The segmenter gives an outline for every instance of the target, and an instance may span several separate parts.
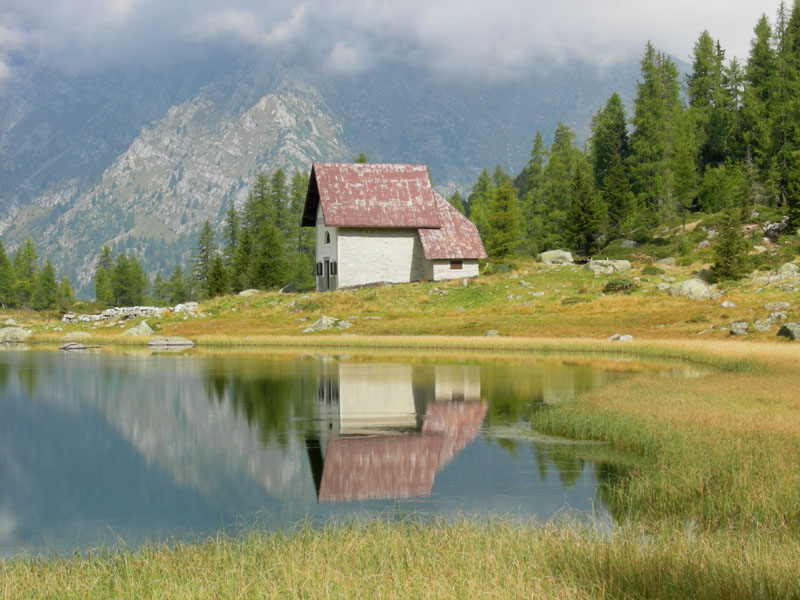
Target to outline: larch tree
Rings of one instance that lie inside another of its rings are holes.
[[[520,230],[519,225],[520,219],[518,206],[517,191],[510,178],[500,178],[500,184],[493,195],[490,217],[490,234],[487,241],[487,252],[491,258],[503,260],[515,257],[520,241]]]
[[[197,244],[192,259],[192,274],[199,287],[199,291],[202,297],[208,297],[208,282],[211,269],[212,261],[216,252],[215,234],[208,220],[206,220],[198,236]]]

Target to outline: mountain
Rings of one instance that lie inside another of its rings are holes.
[[[60,273],[69,274],[83,296],[90,296],[93,265],[99,248],[107,242],[115,252],[134,250],[152,274],[188,260],[199,227],[206,218],[219,227],[229,202],[241,205],[257,172],[278,169],[307,170],[315,160],[348,160],[362,150],[372,161],[428,163],[435,186],[445,193],[469,187],[481,169],[499,164],[514,173],[524,166],[536,129],[550,137],[559,120],[569,124],[584,139],[592,116],[614,90],[631,99],[639,66],[634,60],[602,70],[580,62],[544,65],[523,77],[502,81],[455,80],[403,64],[386,64],[358,75],[333,74],[311,61],[295,56],[258,56],[219,52],[197,61],[173,64],[168,67],[77,75],[40,70],[16,80],[0,97],[0,237],[12,251],[30,234],[42,255],[50,257]]]

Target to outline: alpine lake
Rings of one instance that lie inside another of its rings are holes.
[[[450,354],[339,354],[314,351],[280,353],[231,351],[209,354],[196,350],[173,354],[103,351],[75,353],[5,347],[0,356],[0,557],[28,554],[67,554],[101,548],[135,548],[147,542],[196,539],[253,528],[272,530],[372,519],[472,519],[511,518],[521,520],[579,519],[611,530],[615,522],[605,498],[624,469],[600,445],[538,436],[527,423],[535,411],[550,410],[588,390],[637,376],[664,377],[693,375],[689,368],[609,359],[569,358],[528,355],[467,357]]]

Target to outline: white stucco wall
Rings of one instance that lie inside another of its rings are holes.
[[[337,262],[338,250],[338,227],[326,227],[324,220],[321,202],[318,206],[316,226],[316,263],[325,263],[326,258],[330,262]],[[323,277],[317,276],[317,291],[327,291],[323,285],[323,280],[325,276],[323,271]],[[338,285],[338,276],[330,276],[330,290],[337,289]],[[330,234],[330,242],[325,244],[325,234]]]
[[[461,269],[450,269],[450,260],[436,260],[432,261],[432,279],[435,281],[472,277],[477,277],[479,273],[478,259],[472,260],[462,260],[463,265]]]
[[[396,283],[426,279],[426,263],[418,233],[415,229],[387,229],[339,228],[337,238],[338,266],[338,283],[340,288],[352,287],[381,282]]]

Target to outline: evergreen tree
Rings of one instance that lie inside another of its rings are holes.
[[[793,153],[793,158],[792,167],[790,171],[787,189],[787,204],[789,220],[789,230],[796,232],[800,226],[800,150]]]
[[[353,158],[353,162],[356,163],[360,164],[364,164],[368,163],[368,157],[366,156],[364,152],[360,152],[357,156]]]
[[[448,200],[449,203],[460,212],[464,214],[465,210],[463,200],[457,191],[452,194]]]
[[[148,291],[149,281],[137,258],[132,253],[129,257],[121,252],[115,261],[109,278],[112,292],[112,303],[116,306],[128,306],[141,305]]]
[[[29,236],[18,250],[15,256],[13,264],[16,283],[15,297],[18,305],[30,308],[33,294],[36,284],[38,269],[38,256],[34,244]]]
[[[241,233],[240,217],[232,199],[226,211],[225,226],[223,235],[224,241],[224,257],[226,265],[230,268],[235,250]]]
[[[538,253],[542,241],[544,237],[545,209],[542,201],[543,197],[544,170],[548,157],[548,148],[544,145],[541,132],[537,131],[534,140],[529,160],[526,165],[515,180],[515,186],[519,190],[520,208],[523,222],[522,243],[522,250],[531,255]]]
[[[254,252],[254,245],[252,236],[249,228],[245,228],[242,232],[240,242],[235,250],[230,270],[229,282],[231,290],[236,293],[253,286],[250,276]]]
[[[538,245],[543,250],[561,247],[568,241],[564,235],[567,225],[566,221],[572,195],[575,168],[584,168],[585,158],[574,144],[575,133],[567,126],[559,122],[554,135],[554,140],[549,153],[549,159],[543,173],[542,196],[538,213],[543,217],[542,237]]]
[[[198,237],[198,241],[192,259],[193,266],[192,273],[195,280],[198,284],[201,297],[209,297],[208,281],[210,274],[212,262],[216,251],[215,236],[214,232],[208,220],[206,220]]]
[[[603,183],[611,168],[612,163],[619,163],[624,164],[629,154],[629,144],[626,121],[625,108],[618,94],[614,93],[608,99],[604,108],[594,117],[592,125],[591,155],[595,186],[598,190],[603,187]]]
[[[72,287],[68,278],[63,277],[56,291],[55,303],[56,307],[59,311],[65,312],[70,309],[74,301],[74,295]]]
[[[590,183],[583,169],[575,168],[571,195],[572,199],[567,220],[569,238],[572,248],[584,256],[591,256],[598,246],[600,235],[600,217],[597,202]]]
[[[171,274],[167,282],[169,304],[174,305],[185,302],[189,299],[189,287],[181,265],[177,265]]]
[[[281,232],[286,240],[294,241],[291,236],[289,220],[290,213],[289,206],[289,189],[287,185],[285,172],[279,168],[274,172],[270,178],[270,194],[269,201],[274,210],[275,218],[274,224]]]
[[[468,214],[470,218],[476,226],[481,236],[485,238],[488,236],[490,225],[490,209],[495,189],[492,179],[487,170],[483,169],[473,187],[468,199]]]
[[[610,239],[619,238],[629,231],[632,225],[635,209],[635,201],[621,157],[613,154],[603,181],[601,194],[606,207],[608,222],[608,234]]]
[[[260,289],[269,289],[284,286],[289,276],[289,265],[284,256],[282,234],[275,225],[267,224],[259,230],[260,239],[254,246],[254,250],[248,271],[248,277],[252,285]]]
[[[5,251],[2,241],[0,241],[0,308],[6,308],[15,306],[15,290],[16,284],[14,270],[10,260]]]
[[[212,298],[225,294],[228,290],[228,276],[222,256],[217,252],[213,257],[207,283],[208,298]]]
[[[160,272],[155,276],[152,286],[152,295],[157,304],[164,305],[169,303],[170,291],[168,282],[163,279]]]
[[[259,173],[248,196],[244,206],[243,217],[243,227],[251,229],[251,233],[262,223],[268,223],[272,224],[276,223],[277,217],[277,213],[271,201],[271,197],[270,182],[265,173]]]
[[[519,243],[519,215],[517,193],[510,178],[498,178],[500,184],[493,195],[493,201],[491,207],[490,234],[487,241],[487,250],[490,257],[494,259],[507,259],[515,256]]]
[[[520,197],[525,196],[530,190],[540,190],[542,185],[544,167],[547,161],[548,150],[543,141],[541,132],[537,130],[533,143],[528,162],[513,183],[518,190]]]
[[[32,308],[39,311],[51,309],[55,307],[58,285],[56,281],[56,276],[54,268],[49,260],[46,260],[45,264],[39,271],[37,275],[32,300]]]
[[[716,281],[721,281],[741,278],[748,272],[750,265],[747,253],[750,246],[742,233],[740,212],[740,208],[731,208],[726,213],[719,227],[719,233],[713,245],[713,252],[715,261],[711,268],[712,275]]]

